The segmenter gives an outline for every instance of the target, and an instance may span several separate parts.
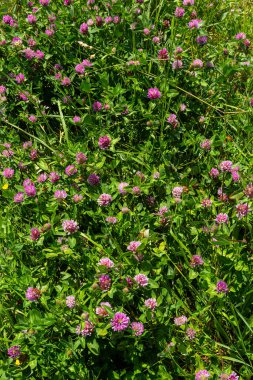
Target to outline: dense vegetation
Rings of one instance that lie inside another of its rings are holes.
[[[253,188],[252,133],[253,91],[251,42],[253,19],[248,2],[186,0],[178,1],[150,0],[39,0],[33,1],[19,0],[9,9],[2,5],[0,33],[0,190],[0,290],[1,300],[0,379],[197,379],[253,379],[252,254],[252,208]]]

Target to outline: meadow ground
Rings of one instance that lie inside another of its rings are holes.
[[[1,1],[0,48],[0,328],[0,379],[15,379],[128,379],[249,380],[253,378],[252,330],[253,276],[252,214],[253,184],[252,136],[253,107],[252,50],[253,14],[251,1],[191,0],[170,1],[160,0],[37,0]]]

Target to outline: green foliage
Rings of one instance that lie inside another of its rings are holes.
[[[1,324],[0,379],[127,379],[198,379],[198,370],[208,370],[211,379],[229,379],[233,370],[241,379],[249,380],[253,377],[252,330],[252,197],[252,50],[245,36],[234,38],[239,32],[252,33],[252,18],[248,13],[248,2],[215,1],[211,4],[196,0],[194,6],[184,6],[184,17],[175,17],[175,11],[182,3],[161,0],[138,2],[132,0],[86,2],[74,0],[64,5],[62,0],[52,0],[44,6],[38,1],[29,6],[26,0],[19,0],[7,12],[4,4],[2,13],[11,15],[12,21],[3,18],[0,29],[0,164],[2,174],[0,178],[0,318]],[[113,331],[115,313],[124,313],[129,320],[121,331]],[[203,19],[198,28],[189,28],[188,23],[194,19]],[[148,98],[148,89],[160,90],[161,96]],[[88,34],[80,33],[80,24],[89,23]],[[105,207],[101,202],[103,193],[112,196]],[[207,43],[202,46],[195,38],[208,36]],[[28,194],[29,183],[34,183],[36,194]],[[16,356],[11,354],[12,346],[19,346],[20,351]],[[137,274],[145,275],[146,284],[137,281]],[[161,59],[161,49],[166,49],[169,59]],[[100,259],[109,258],[111,266],[102,265]],[[36,16],[36,22],[28,23],[28,15]],[[213,167],[219,170],[217,177],[210,174]],[[52,179],[52,174],[59,173],[59,179]],[[135,326],[145,329],[136,333]],[[181,61],[182,68],[174,68]],[[99,176],[95,184],[94,174]]]

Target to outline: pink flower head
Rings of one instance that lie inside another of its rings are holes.
[[[100,178],[97,174],[93,173],[91,174],[90,174],[87,180],[88,182],[91,186],[95,186],[95,185],[99,184],[100,180]]]
[[[86,155],[82,152],[78,152],[76,155],[76,160],[77,164],[84,164],[87,160],[88,159]]]
[[[57,182],[60,178],[59,174],[55,172],[51,172],[49,175],[49,179],[51,183],[53,183]]]
[[[82,62],[82,63],[84,66],[85,67],[92,67],[92,63],[87,59],[84,59]]]
[[[80,29],[79,30],[81,34],[87,34],[88,32],[89,27],[88,26],[86,23],[82,23],[80,26]]]
[[[207,370],[202,370],[198,371],[195,375],[195,380],[204,380],[208,379],[211,375]]]
[[[39,289],[35,288],[29,287],[26,292],[26,296],[25,294],[27,300],[32,301],[36,301],[41,297],[41,293]]]
[[[12,45],[15,46],[21,46],[23,42],[21,38],[17,37],[13,37],[12,41],[11,42]],[[246,40],[245,41],[246,43]]]
[[[110,289],[111,285],[111,279],[109,275],[106,275],[104,274],[99,277],[99,283],[100,289],[106,291]]]
[[[111,140],[109,136],[105,135],[105,136],[100,137],[98,141],[98,145],[100,149],[104,150],[109,148],[111,144]]]
[[[177,48],[176,46],[175,54],[179,54],[183,53],[183,49],[179,46]]]
[[[56,21],[57,17],[53,14],[51,15],[49,15],[48,18],[49,22],[52,23]]]
[[[9,357],[14,358],[15,358],[21,355],[20,345],[19,347],[19,345],[15,345],[15,346],[10,347],[7,352]]]
[[[4,94],[6,91],[6,87],[1,85],[0,88],[0,95]]]
[[[152,40],[155,44],[159,44],[160,40],[160,38],[156,36],[155,37],[154,36]]]
[[[28,97],[30,95],[26,90],[24,93],[20,92],[19,95],[20,99],[24,101],[28,101],[29,100]]]
[[[172,190],[172,195],[174,198],[178,198],[180,199],[183,192],[183,187],[181,186],[176,186],[178,187],[174,187]]]
[[[211,149],[211,141],[207,139],[203,141],[200,145],[202,149],[209,150]]]
[[[157,89],[159,88],[150,88],[149,90],[148,88],[148,93],[147,97],[150,99],[157,99],[161,97],[161,92]]]
[[[173,61],[172,64],[172,69],[175,70],[180,69],[183,67],[183,63],[182,60],[178,59],[177,59]]]
[[[227,172],[225,171],[230,172],[232,169],[233,163],[231,161],[227,160],[226,161],[222,161],[220,164],[220,168],[222,172]]]
[[[219,172],[218,169],[214,168],[212,168],[209,173],[209,175],[213,178],[217,178],[219,176]]]
[[[26,178],[23,182],[23,185],[24,187],[30,185],[34,186],[34,184],[30,178]]]
[[[107,16],[109,17],[106,17],[104,21],[105,21],[105,24],[109,24],[113,22],[113,18],[111,16]]]
[[[11,148],[11,143],[3,143],[2,145],[6,148],[8,149]],[[1,86],[0,85],[0,87],[1,87]]]
[[[161,60],[167,60],[169,59],[168,52],[166,48],[164,48],[158,51],[158,59]]]
[[[71,85],[71,81],[70,78],[66,77],[65,77],[61,80],[61,84],[64,86],[70,86]]]
[[[116,24],[120,23],[120,17],[118,16],[114,16],[113,19],[113,23]]]
[[[30,232],[30,239],[34,241],[37,241],[40,237],[40,232],[38,228],[32,228]]]
[[[75,166],[73,165],[68,165],[65,169],[65,174],[69,176],[72,176],[76,174],[77,172],[77,170]]]
[[[23,52],[25,56],[26,59],[30,60],[35,57],[35,53],[32,49],[28,48],[26,49],[24,49]]]
[[[78,203],[82,201],[83,197],[81,194],[74,194],[73,197],[73,201],[76,203]]]
[[[76,221],[72,220],[64,220],[62,224],[63,229],[68,235],[73,233],[77,232],[77,231],[79,228],[78,223]]]
[[[168,207],[166,206],[161,206],[158,211],[157,214],[157,215],[161,216],[165,216],[163,215],[168,212]]]
[[[216,218],[215,220],[217,224],[229,223],[228,222],[228,215],[225,213],[219,213]]]
[[[54,194],[54,198],[61,201],[62,200],[66,199],[67,195],[66,191],[64,190],[56,190]]]
[[[14,153],[13,151],[9,149],[10,150],[4,150],[2,151],[2,155],[5,157],[12,157]]]
[[[195,19],[191,20],[188,24],[189,29],[195,29],[195,28],[197,29],[201,27],[202,20],[200,19]]]
[[[125,182],[121,182],[118,187],[119,192],[123,195],[126,195],[127,194],[127,190],[126,192],[125,187],[129,186],[129,184]]]
[[[236,206],[236,210],[237,212],[236,217],[237,215],[238,219],[242,219],[244,217],[251,211],[249,206],[246,202],[245,204],[240,204]]]
[[[76,303],[75,298],[75,296],[67,296],[66,299],[66,306],[71,309],[75,307]]]
[[[108,308],[112,309],[112,307],[110,303],[108,302],[101,302],[99,307],[96,308],[96,314],[100,317],[105,317],[109,316],[109,314],[105,307],[104,306],[108,307]]]
[[[150,299],[145,300],[144,304],[146,304],[144,305],[152,310],[154,310],[157,306],[157,302],[155,298],[148,298]]]
[[[134,186],[132,189],[133,194],[138,195],[142,194],[141,193],[141,191],[139,187],[138,186]]]
[[[2,19],[3,23],[5,24],[9,24],[10,25],[13,20],[13,18],[9,15],[4,15]]]
[[[241,33],[236,34],[235,39],[238,40],[242,40],[246,39],[246,34],[243,32],[239,32]]]
[[[35,24],[37,21],[37,19],[35,15],[29,14],[27,17],[27,19],[28,23],[33,24]]]
[[[83,64],[82,63],[77,65],[76,64],[75,69],[76,73],[80,74],[80,75],[84,74],[85,70],[85,68]]]
[[[249,198],[253,198],[253,184],[251,183],[247,185],[244,191],[245,195]]]
[[[105,206],[109,205],[112,201],[112,198],[110,194],[108,194],[104,193],[100,195],[97,201],[100,207],[101,206]]]
[[[126,214],[131,211],[129,209],[128,207],[122,207],[121,212],[124,214]]]
[[[141,242],[139,241],[131,241],[128,246],[127,249],[128,250],[134,252],[136,252],[138,248],[141,244]]]
[[[36,46],[36,41],[34,39],[30,38],[31,39],[27,39],[29,40],[27,41],[29,46],[32,47]],[[27,49],[27,50],[31,50],[32,51],[31,49]]]
[[[196,68],[202,68],[203,66],[203,62],[199,59],[195,59],[192,64],[193,67]]]
[[[225,282],[221,280],[219,281],[218,282],[216,286],[216,289],[217,293],[227,293],[229,290],[227,285],[226,282]]]
[[[138,336],[142,335],[144,331],[144,327],[143,323],[139,322],[132,322],[131,327],[132,330],[134,335],[137,336]]]
[[[212,203],[212,201],[211,200],[207,198],[208,199],[204,199],[201,201],[201,205],[206,208],[207,208],[211,207]]]
[[[15,77],[16,82],[19,84],[20,84],[25,81],[25,77],[24,74],[20,73]]]
[[[78,116],[74,116],[72,120],[73,120],[74,123],[79,123],[81,120],[82,119]]]
[[[94,330],[94,326],[91,322],[86,320],[84,323],[84,327],[82,330],[80,325],[77,326],[76,331],[76,332],[79,336],[80,334],[85,337],[87,336],[91,336]]]
[[[154,172],[153,175],[154,180],[155,179],[159,179],[160,177],[160,172]]]
[[[104,266],[108,268],[113,268],[114,266],[114,262],[108,258],[107,257],[105,258],[100,259],[99,263],[97,264],[103,266]]]
[[[119,221],[118,220],[116,217],[110,216],[106,218],[106,222],[110,223],[111,224],[115,224]]]
[[[173,126],[173,128],[176,128],[178,125],[177,115],[173,114],[170,114],[168,118],[167,117],[167,122]]]
[[[182,316],[174,318],[174,321],[175,325],[179,326],[183,325],[187,323],[188,319],[186,316],[182,315]]]
[[[233,371],[227,378],[227,380],[239,380],[239,375],[238,375]]]
[[[251,45],[251,41],[247,39],[246,38],[243,42],[243,43],[246,47],[247,48]]]
[[[29,155],[31,160],[36,160],[38,157],[38,151],[36,149],[32,149],[30,153],[30,155]]]
[[[22,192],[17,192],[19,193],[15,194],[13,199],[14,201],[14,203],[22,203],[24,200],[24,193]]]
[[[96,16],[96,25],[99,27],[103,25],[104,21],[102,17],[100,16]],[[90,1],[92,0],[87,0]]]
[[[194,0],[183,0],[183,6],[190,6],[194,5]]]
[[[186,333],[187,337],[191,340],[193,340],[195,338],[197,331],[192,328],[187,328]]]
[[[95,101],[92,106],[94,112],[98,112],[102,110],[102,105],[99,101]]]
[[[147,286],[148,285],[148,281],[149,281],[147,276],[143,274],[139,273],[141,274],[137,274],[134,278],[134,279],[137,283],[139,285],[143,287]]]
[[[218,189],[218,199],[221,201],[226,202],[228,201],[228,197],[226,193],[224,193],[222,187]]]
[[[196,42],[201,46],[205,45],[207,43],[208,39],[208,37],[206,36],[199,36],[196,38]]]
[[[194,268],[197,266],[205,264],[204,263],[204,261],[200,255],[194,255],[191,257],[190,266]]]
[[[183,17],[183,16],[185,12],[184,8],[178,7],[175,9],[175,14],[174,12],[175,17],[179,18]]]
[[[232,179],[234,182],[238,182],[240,178],[240,176],[238,172],[239,171],[237,171],[233,169],[232,169],[231,173],[232,175]]]
[[[3,173],[2,173],[5,178],[12,178],[14,175],[14,169],[10,168],[5,168],[7,169],[4,169]]]
[[[128,328],[130,321],[129,317],[124,313],[120,312],[116,312],[112,320],[111,321],[111,326],[114,332],[115,331],[122,331]]]
[[[50,2],[50,0],[40,0],[40,4],[43,6],[48,6]]]
[[[143,31],[144,35],[148,36],[150,34],[150,30],[148,28],[144,28],[144,29]]]
[[[44,183],[47,179],[48,178],[46,173],[44,173],[40,174],[37,178],[37,182],[40,183]]]
[[[27,141],[23,143],[23,147],[24,149],[28,149],[32,147],[33,143],[32,145],[32,141]]]
[[[31,197],[35,197],[36,195],[36,189],[34,185],[26,185],[28,186],[24,186],[24,190],[27,196]]]
[[[33,123],[37,121],[37,117],[34,115],[30,115],[28,119],[29,119],[29,121],[33,122]]]

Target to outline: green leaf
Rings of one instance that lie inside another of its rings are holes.
[[[37,367],[37,360],[35,359],[30,362],[29,363],[30,368],[33,369]]]
[[[94,338],[92,342],[88,342],[87,344],[88,348],[93,354],[97,356],[98,354],[99,356],[99,346],[96,340],[97,339],[95,339]]]

